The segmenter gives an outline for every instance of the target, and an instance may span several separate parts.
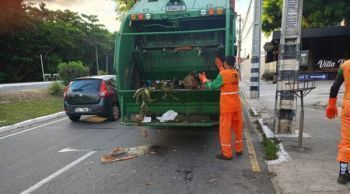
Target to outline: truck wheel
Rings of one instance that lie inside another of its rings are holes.
[[[118,105],[113,105],[113,106],[108,117],[108,118],[110,121],[114,121],[118,120],[120,116],[120,112],[119,107]]]
[[[75,122],[80,120],[81,116],[79,115],[70,115],[68,116],[71,121]]]

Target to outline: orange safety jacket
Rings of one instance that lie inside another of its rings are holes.
[[[220,103],[220,113],[223,113],[238,112],[242,111],[241,103],[239,93],[239,74],[237,70],[233,69],[227,69],[220,71],[220,72],[216,78],[216,79],[211,82],[208,82],[205,84],[206,88],[215,89],[221,88]]]

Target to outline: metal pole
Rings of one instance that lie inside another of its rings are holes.
[[[40,54],[41,65],[42,71],[43,81],[45,81],[44,69],[43,62],[42,54]]]
[[[97,75],[99,75],[99,67],[98,54],[98,50],[97,45],[95,45],[95,49],[96,61]]]
[[[260,79],[260,57],[261,53],[260,49],[261,45],[261,16],[262,4],[262,0],[255,0],[254,17],[253,26],[253,30],[252,51],[251,68],[250,89],[250,95],[252,99],[257,99],[259,98],[260,88],[259,77]]]
[[[301,149],[302,149],[303,139],[303,134],[304,118],[304,106],[303,97],[304,95],[303,90],[300,90],[301,107],[300,116],[299,128],[298,143],[298,148]]]

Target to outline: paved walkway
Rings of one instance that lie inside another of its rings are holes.
[[[317,88],[310,93],[305,99],[305,115],[304,132],[312,137],[304,138],[304,143],[305,151],[301,152],[297,150],[297,138],[280,138],[285,148],[291,157],[291,161],[274,165],[269,165],[269,170],[276,175],[272,180],[277,193],[350,193],[350,184],[345,186],[337,184],[336,179],[338,175],[338,162],[336,161],[337,149],[337,145],[339,140],[340,126],[340,117],[333,120],[326,119],[325,114],[325,107],[328,102],[329,89],[332,83],[331,81],[322,81],[318,83]],[[274,111],[276,83],[261,81],[261,93],[259,101],[250,99],[252,105],[261,115],[270,128],[272,129]],[[245,75],[240,88],[245,92],[249,98],[249,75]],[[339,109],[343,96],[343,87],[338,96]],[[301,110],[298,108],[298,112]]]

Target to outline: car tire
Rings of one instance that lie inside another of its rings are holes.
[[[75,122],[80,120],[81,116],[79,115],[70,115],[68,116],[71,121]]]
[[[108,120],[113,121],[115,121],[119,119],[120,115],[120,109],[119,105],[115,104],[117,105],[113,105],[112,109],[111,109],[109,114],[108,116]]]

